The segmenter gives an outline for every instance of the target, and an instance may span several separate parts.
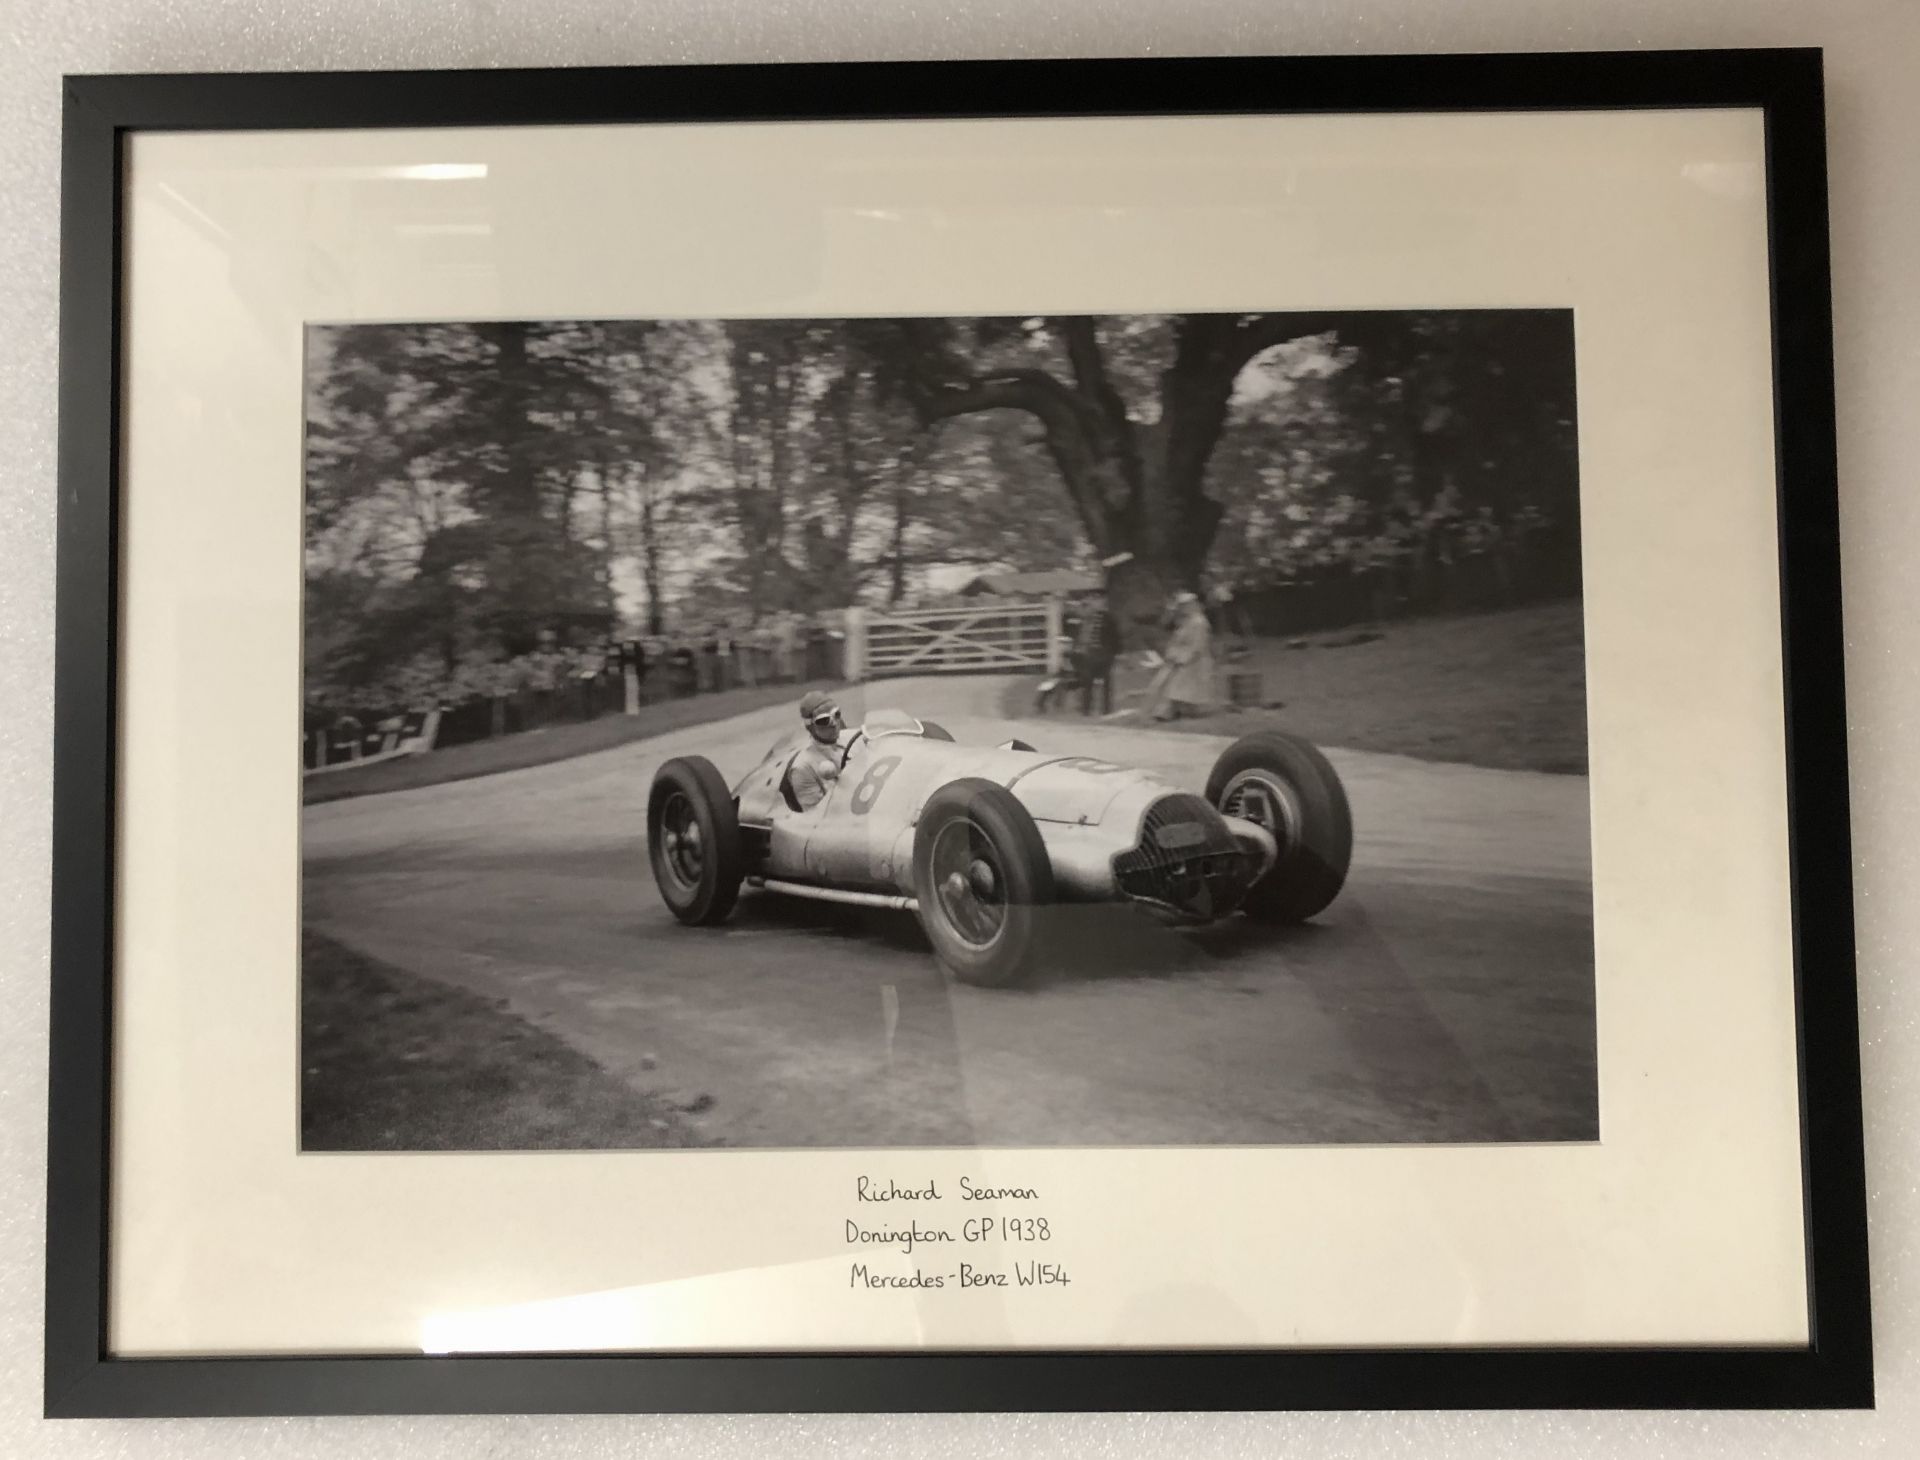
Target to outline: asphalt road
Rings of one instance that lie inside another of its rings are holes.
[[[645,854],[644,805],[654,768],[674,754],[707,754],[730,781],[756,761],[793,717],[784,707],[523,771],[305,808],[305,919],[323,933],[386,962],[495,998],[628,1081],[690,1107],[705,1138],[737,1146],[952,1146],[1555,1140],[1596,1138],[1595,1032],[1586,780],[1330,750],[1355,809],[1356,861],[1346,892],[1311,926],[1274,931],[1239,919],[1198,933],[1171,932],[1121,909],[1072,909],[1074,959],[1027,990],[991,991],[952,985],[940,974],[912,915],[848,909],[747,892],[725,928],[685,929],[658,900]],[[1056,718],[1010,722],[995,715],[1003,680],[888,681],[869,690],[866,706],[896,705],[941,721],[963,742],[1006,738],[1151,767],[1196,790],[1227,740]],[[864,711],[857,692],[841,697],[850,722]]]

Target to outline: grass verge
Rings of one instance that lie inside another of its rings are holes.
[[[1223,694],[1228,672],[1259,674],[1262,705],[1174,721],[1162,728],[1233,737],[1266,727],[1285,729],[1325,745],[1506,769],[1584,774],[1587,764],[1583,623],[1579,602],[1558,602],[1490,613],[1429,618],[1280,639],[1256,639],[1246,660],[1220,663]],[[1150,672],[1130,663],[1116,667],[1114,693],[1121,724],[1139,722]],[[1004,707],[1009,716],[1032,715],[1032,680],[1009,687]],[[1077,714],[1077,695],[1055,715]]]
[[[616,1079],[585,1056],[508,1011],[505,1002],[485,999],[370,959],[312,930],[302,932],[301,1000],[301,1146],[306,1151],[634,1149],[702,1145],[675,1108]]]
[[[353,768],[306,776],[303,781],[303,804],[313,804],[359,796],[439,784],[563,760],[780,703],[796,702],[813,684],[784,684],[696,695],[642,706],[638,715],[607,715],[591,721],[564,724]]]

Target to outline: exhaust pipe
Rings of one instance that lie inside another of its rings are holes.
[[[903,895],[868,893],[824,888],[774,879],[748,878],[749,886],[792,896],[848,905],[895,910],[917,911],[917,899]]]

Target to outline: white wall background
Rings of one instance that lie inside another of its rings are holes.
[[[1337,0],[1024,0],[948,0],[937,6],[890,0],[558,0],[68,0],[0,0],[0,1010],[0,1456],[555,1456],[926,1455],[1010,1460],[1027,1455],[1684,1457],[1920,1454],[1920,1299],[1915,1292],[1916,1205],[1920,1205],[1920,1003],[1909,970],[1920,936],[1920,784],[1905,773],[1920,757],[1920,651],[1913,651],[1909,557],[1920,548],[1920,502],[1909,486],[1920,450],[1920,100],[1920,4],[1902,0],[1380,0],[1353,6]],[[69,71],[419,67],[1031,56],[1502,50],[1818,43],[1827,49],[1856,856],[1881,1409],[1874,1415],[1406,1415],[347,1420],[50,1424],[38,1419],[53,577],[59,77]]]

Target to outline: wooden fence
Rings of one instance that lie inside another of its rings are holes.
[[[889,675],[1000,670],[1059,670],[1061,658],[1062,609],[1058,599],[1040,601],[1002,602],[956,608],[889,610],[856,607],[846,610],[846,680],[856,681]]]

